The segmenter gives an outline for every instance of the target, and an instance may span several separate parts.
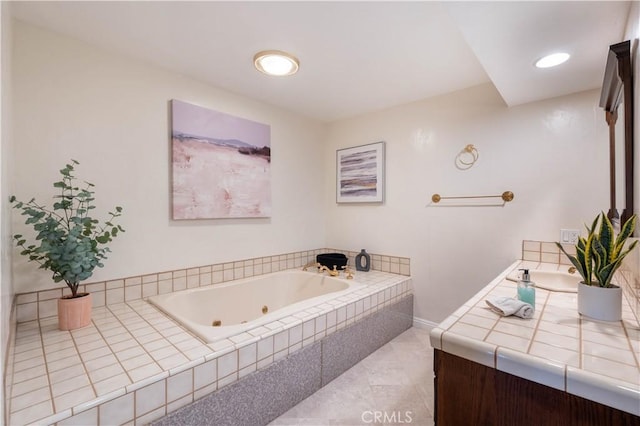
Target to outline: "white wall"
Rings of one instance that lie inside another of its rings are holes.
[[[128,231],[115,241],[104,269],[99,269],[89,281],[95,281],[321,247],[324,243],[323,180],[322,144],[325,138],[325,125],[250,99],[236,95],[132,59],[114,55],[83,43],[15,20],[13,71],[14,79],[15,195],[22,199],[48,200],[52,192],[51,183],[59,177],[58,170],[71,158],[78,160],[77,175],[95,184],[99,212],[119,204],[125,209],[121,224]],[[174,98],[271,125],[272,169],[272,217],[268,219],[177,221],[170,220],[170,200],[169,101]],[[14,251],[14,279],[17,293],[50,286],[49,274],[41,272]],[[26,229],[18,213],[13,212],[13,225],[17,233]]]
[[[607,206],[607,132],[602,111],[598,106],[599,90],[507,109],[493,86],[489,84],[335,123],[326,128],[321,124],[137,61],[98,50],[86,44],[15,21],[14,85],[15,193],[22,198],[46,199],[58,169],[71,157],[80,161],[79,175],[96,183],[99,206],[107,209],[119,203],[126,209],[122,224],[129,231],[112,246],[113,252],[104,269],[97,271],[92,281],[325,246],[411,257],[416,295],[416,316],[438,322],[518,257],[522,239],[557,240],[560,228],[579,228]],[[183,100],[272,125],[274,212],[271,219],[172,222],[169,218],[169,184],[168,99]],[[387,144],[387,200],[382,206],[335,205],[335,149],[385,140]],[[499,194],[506,189],[515,192],[515,200],[504,207],[427,208],[433,193],[448,195]],[[14,268],[17,292],[47,287],[50,278],[15,255]],[[455,169],[454,157],[467,143],[474,143],[481,154],[478,163],[468,171]],[[13,214],[15,231],[23,231],[19,215]]]
[[[410,257],[416,298],[415,313],[417,317],[434,322],[442,320],[519,257],[522,239],[558,241],[560,228],[579,228],[608,206],[608,135],[603,111],[598,107],[599,90],[508,108],[492,85],[487,84],[458,92],[331,124],[328,131],[326,159],[327,179],[327,245]],[[386,202],[382,205],[335,205],[335,149],[375,142],[386,141]],[[427,207],[434,192],[444,196],[501,194],[505,190],[514,191],[515,200],[503,207]],[[456,154],[471,142],[479,150],[479,160],[470,170],[460,171],[453,166]]]
[[[11,276],[11,258],[10,219],[11,215],[8,198],[11,187],[11,146],[10,142],[11,134],[11,111],[10,107],[11,99],[11,58],[12,50],[11,45],[12,29],[10,13],[10,2],[0,2],[0,44],[1,48],[0,61],[0,95],[1,103],[0,126],[0,174],[1,178],[0,189],[0,320],[1,327],[0,336],[0,363],[3,380],[4,375],[11,323],[10,321],[11,307],[14,295]],[[0,421],[4,420],[4,394],[5,390],[4,381],[0,387]]]

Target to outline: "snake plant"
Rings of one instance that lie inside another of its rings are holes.
[[[588,234],[586,238],[579,237],[576,247],[576,256],[569,254],[560,243],[556,242],[556,244],[568,258],[582,277],[585,284],[602,287],[612,287],[611,281],[615,272],[620,266],[624,258],[634,249],[638,242],[634,241],[625,249],[625,242],[633,233],[636,226],[637,218],[635,214],[628,219],[622,227],[620,233],[616,236],[611,222],[606,214],[602,213],[594,219],[591,227],[587,227]]]

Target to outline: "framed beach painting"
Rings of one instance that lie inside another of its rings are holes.
[[[384,199],[384,180],[385,146],[384,141],[370,144],[337,150],[336,166],[337,172],[337,178],[336,199],[337,203],[382,203]]]
[[[250,218],[271,217],[271,171],[270,126],[173,99],[171,103],[172,143],[172,217],[176,220],[193,219]]]

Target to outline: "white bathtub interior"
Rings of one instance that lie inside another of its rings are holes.
[[[148,301],[170,316],[206,342],[210,343],[277,320],[295,312],[354,291],[364,286],[353,281],[317,273],[294,270],[287,270],[227,283],[150,297]]]

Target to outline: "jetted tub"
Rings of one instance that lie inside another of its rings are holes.
[[[208,343],[225,338],[279,319],[364,286],[353,281],[317,273],[297,270],[287,270],[215,285],[149,297],[148,301],[180,323]]]

